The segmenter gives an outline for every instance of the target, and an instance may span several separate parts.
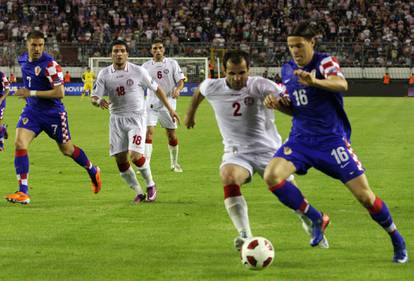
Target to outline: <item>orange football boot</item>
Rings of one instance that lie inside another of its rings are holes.
[[[8,202],[15,203],[25,204],[29,204],[31,200],[29,195],[23,192],[22,192],[19,191],[12,194],[6,196],[5,198]]]

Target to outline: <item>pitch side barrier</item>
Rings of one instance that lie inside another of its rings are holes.
[[[83,83],[65,83],[64,88],[65,86],[65,95],[68,96],[80,96],[83,90]],[[199,83],[185,83],[185,85],[181,93],[182,96],[192,96],[194,91],[198,87]],[[24,86],[22,83],[13,83],[12,85],[11,83],[11,88],[10,95],[13,95],[16,90]]]

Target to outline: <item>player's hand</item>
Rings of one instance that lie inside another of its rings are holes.
[[[20,88],[15,92],[15,96],[19,97],[20,98],[25,98],[30,96],[30,90],[26,88]]]
[[[272,109],[278,109],[279,107],[279,102],[281,98],[279,98],[273,95],[274,94],[270,94],[266,96],[264,101],[263,103],[267,108]]]
[[[172,98],[176,99],[177,98],[181,95],[180,94],[181,90],[176,87],[176,89],[175,87],[172,94]]]
[[[298,78],[299,83],[300,83],[306,86],[314,86],[316,83],[316,78],[315,73],[311,73],[298,69],[294,71],[294,73]]]
[[[173,110],[169,111],[169,113],[173,121],[178,123],[179,125],[180,123],[180,118],[178,114]]]
[[[189,115],[188,113],[185,117],[184,123],[187,129],[194,128],[195,124],[195,120],[194,116],[189,116]]]
[[[108,109],[110,104],[107,100],[102,98],[99,103],[100,104],[98,104],[101,109]]]

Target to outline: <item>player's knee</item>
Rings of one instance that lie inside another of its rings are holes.
[[[364,206],[364,207],[369,208],[373,207],[375,200],[375,194],[374,194],[371,192],[362,192],[356,195],[357,200]]]
[[[145,164],[146,162],[146,158],[142,155],[144,154],[140,154],[139,153],[131,155],[131,160],[138,168],[142,168]]]
[[[285,179],[278,171],[277,169],[272,169],[266,168],[266,169],[263,176],[264,180],[268,186],[272,186],[277,184],[281,182]]]
[[[130,166],[129,162],[125,162],[119,163],[117,161],[118,170],[122,173],[126,171],[130,168]]]
[[[240,185],[242,184],[241,181],[237,175],[230,169],[221,169],[220,172],[220,174],[223,185]]]

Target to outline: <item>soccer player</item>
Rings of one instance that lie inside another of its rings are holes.
[[[147,89],[154,91],[157,96],[168,111],[169,116],[172,120],[179,119],[173,108],[169,104],[167,98],[162,90],[143,67],[128,62],[128,46],[123,40],[115,40],[111,45],[111,54],[113,64],[105,68],[100,71],[92,94],[91,101],[94,105],[104,109],[109,109],[110,113],[110,155],[114,156],[121,176],[126,182],[136,193],[134,202],[138,204],[146,200],[150,202],[155,201],[157,193],[155,184],[152,177],[150,166],[144,155],[145,149],[146,119],[147,115],[146,111],[144,91]],[[129,162],[129,158],[135,164],[146,182],[147,188],[147,199],[144,193]],[[109,98],[109,102],[103,97],[106,93]]]
[[[83,91],[81,95],[81,99],[82,98],[86,95],[90,94],[92,91],[93,87],[93,83],[95,79],[95,73],[92,71],[91,71],[90,67],[87,67],[85,72],[83,72],[82,76],[82,80],[84,84]]]
[[[72,158],[75,162],[86,170],[92,182],[92,188],[94,193],[98,193],[101,188],[100,169],[92,164],[82,149],[76,146],[72,143],[68,123],[67,113],[61,100],[64,96],[63,75],[61,67],[48,53],[44,52],[45,43],[44,34],[39,31],[33,31],[28,34],[26,43],[27,51],[18,60],[21,68],[24,87],[17,90],[15,95],[26,99],[26,105],[23,110],[17,123],[15,145],[15,161],[14,161],[19,188],[17,192],[6,196],[6,200],[13,203],[29,204],[31,199],[28,193],[29,161],[28,154],[28,149],[30,144],[43,130],[48,136],[56,141],[60,150],[64,155]]]
[[[324,219],[324,215],[311,206],[303,197],[300,191],[293,183],[285,180],[293,173],[306,174],[309,168],[314,167],[324,173],[342,182],[368,211],[373,220],[383,227],[390,236],[394,250],[393,262],[406,263],[408,258],[405,242],[395,225],[386,204],[374,194],[370,187],[362,165],[350,144],[351,127],[344,109],[342,93],[348,90],[348,84],[335,57],[314,51],[316,31],[312,25],[307,22],[301,22],[293,28],[287,39],[287,44],[293,59],[282,66],[282,80],[287,89],[287,93],[291,101],[291,108],[293,115],[292,128],[288,141],[281,146],[265,170],[264,178],[270,189],[279,199],[285,205],[297,211],[302,212],[313,221],[314,245],[320,240],[329,220]],[[268,96],[265,101],[266,106],[273,108],[279,108],[280,104],[275,96]]]
[[[281,138],[277,130],[275,123],[274,113],[263,105],[263,101],[268,94],[278,95],[284,91],[283,87],[265,78],[257,76],[249,76],[249,55],[241,50],[227,52],[224,56],[223,63],[226,78],[205,80],[195,92],[185,119],[186,128],[193,128],[195,124],[195,117],[199,104],[206,98],[214,110],[219,129],[223,138],[224,148],[224,153],[220,167],[220,174],[224,189],[224,204],[228,214],[239,234],[234,241],[235,248],[239,250],[246,238],[252,237],[248,214],[248,207],[245,199],[240,190],[241,185],[248,183],[256,171],[262,178],[266,166],[272,158],[274,153],[281,145]],[[327,240],[324,240],[324,248],[328,247]],[[302,222],[307,223],[308,219]]]
[[[176,110],[176,98],[178,98],[182,89],[183,89],[185,77],[177,61],[164,56],[165,51],[163,43],[161,39],[155,39],[152,44],[151,51],[153,58],[142,65],[150,74],[152,78],[156,81],[166,94],[169,102],[174,110]],[[149,162],[150,161],[152,150],[152,144],[153,136],[158,120],[164,129],[165,127],[169,142],[168,148],[170,155],[170,167],[173,172],[181,172],[183,171],[178,162],[178,150],[179,152],[178,139],[176,133],[177,124],[171,117],[168,111],[163,105],[153,91],[148,91],[147,102],[148,119],[147,122],[146,149],[145,154]]]
[[[10,90],[10,86],[6,76],[4,73],[0,71],[0,77],[1,81],[0,86],[0,152],[5,150],[4,149],[4,139],[8,139],[7,127],[3,122],[4,113],[6,106],[6,98],[9,94]]]

